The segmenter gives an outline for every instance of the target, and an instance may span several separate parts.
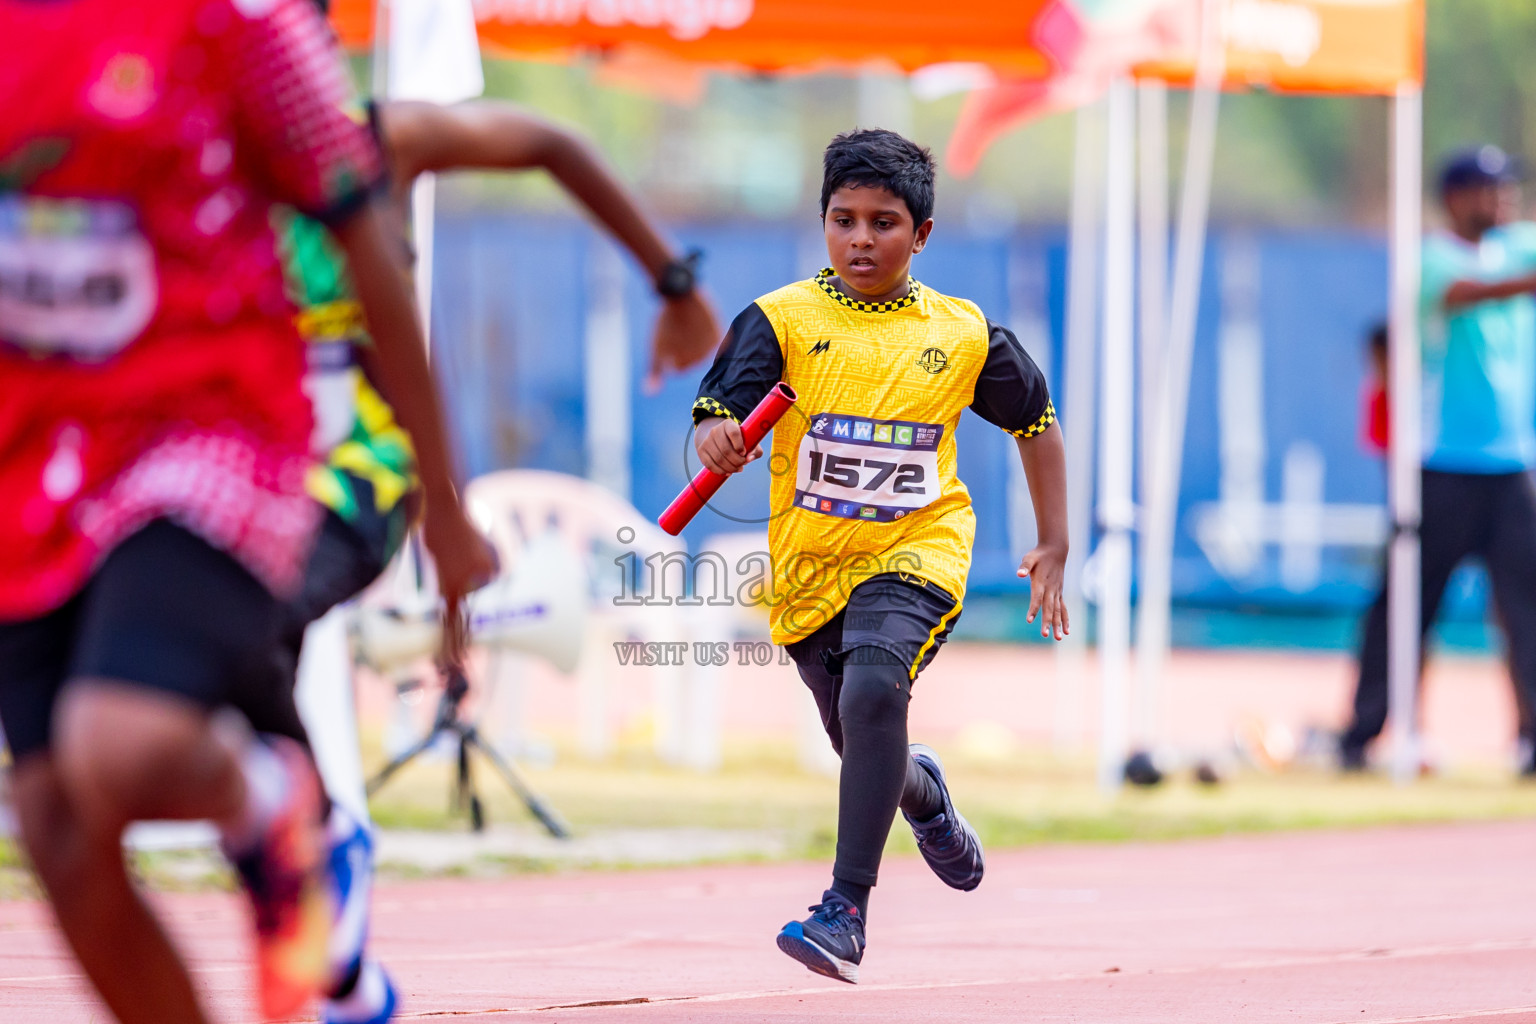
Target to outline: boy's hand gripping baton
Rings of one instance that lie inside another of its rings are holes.
[[[659,517],[658,523],[666,533],[676,537],[716,492],[727,478],[704,466]],[[749,452],[759,444],[782,416],[797,401],[797,395],[786,383],[778,382],[740,425],[744,443]]]

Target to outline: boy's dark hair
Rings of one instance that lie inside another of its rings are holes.
[[[884,188],[905,201],[916,225],[921,225],[933,215],[935,166],[930,151],[891,131],[882,129],[858,129],[835,136],[824,153],[824,176],[821,194],[821,215],[825,217],[832,194],[839,189],[850,186]]]

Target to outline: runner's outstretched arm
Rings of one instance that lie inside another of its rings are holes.
[[[1058,424],[1052,422],[1044,431],[1033,437],[1020,436],[1016,438],[1036,518],[1038,538],[1036,547],[1024,556],[1017,575],[1031,579],[1031,595],[1027,621],[1033,622],[1040,615],[1041,636],[1058,640],[1070,633],[1067,607],[1062,594],[1068,548],[1066,459],[1062,433]]]
[[[544,169],[633,255],[655,282],[679,256],[588,139],[512,103],[490,100],[475,100],[448,106],[411,101],[385,103],[379,111],[382,133],[398,190],[404,191],[423,172],[469,169],[492,170]],[[661,373],[685,369],[712,354],[721,334],[714,312],[702,294],[696,289],[664,301],[655,329],[648,387],[658,383]]]
[[[353,281],[374,344],[376,381],[415,448],[425,505],[421,535],[436,564],[440,590],[447,604],[444,659],[455,665],[463,654],[458,609],[463,597],[489,580],[495,573],[495,556],[488,543],[471,524],[459,500],[455,468],[439,396],[434,385],[401,247],[376,206],[370,205],[332,230],[345,250]]]

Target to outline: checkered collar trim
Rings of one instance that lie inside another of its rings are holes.
[[[823,268],[814,280],[816,284],[828,295],[840,304],[862,312],[879,313],[892,312],[912,306],[918,302],[922,287],[917,280],[908,278],[910,285],[908,294],[901,299],[878,303],[852,299],[837,288],[828,280],[836,274],[833,268]]]

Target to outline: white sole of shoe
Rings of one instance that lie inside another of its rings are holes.
[[[838,958],[803,935],[793,935],[787,929],[780,932],[777,938],[777,945],[784,953],[814,972],[827,977],[853,984],[857,984],[859,969],[858,964]]]

